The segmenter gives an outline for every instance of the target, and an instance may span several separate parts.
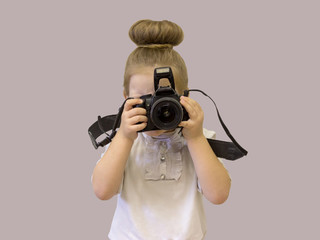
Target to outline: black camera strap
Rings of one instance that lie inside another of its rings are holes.
[[[98,116],[98,120],[89,127],[88,132],[93,145],[96,150],[98,147],[102,147],[106,145],[111,142],[116,133],[116,129],[120,127],[120,121],[124,106],[127,100],[132,98],[127,98],[119,109],[118,114],[108,115],[102,118],[100,117],[102,116]],[[106,134],[106,138],[99,142],[97,140],[102,134]],[[110,136],[107,132],[109,131],[112,130]]]
[[[231,134],[227,127],[223,121],[220,114],[217,106],[213,99],[211,97],[201,90],[195,89],[184,90],[184,96],[188,96],[190,91],[194,91],[199,92],[206,96],[207,97],[214,103],[217,113],[219,120],[224,130],[227,135],[232,141],[236,147],[240,150],[243,155],[247,155],[248,152],[242,147],[240,145],[234,138]]]
[[[110,115],[104,117],[98,116],[98,120],[89,127],[88,132],[93,145],[96,149],[101,146],[102,147],[106,145],[111,142],[116,133],[116,129],[119,128],[120,124],[121,117],[125,103],[129,98],[124,101],[124,102],[120,108],[118,114]],[[239,145],[230,132],[224,123],[221,117],[216,104],[211,97],[206,94],[202,91],[197,89],[192,89],[184,91],[184,96],[188,96],[190,91],[195,91],[200,92],[204,95],[208,97],[214,104],[216,108],[219,120],[223,128],[228,136],[233,142],[228,142],[219,140],[211,139],[207,139],[212,149],[217,157],[223,158],[227,160],[236,160],[246,155],[247,155],[247,151]],[[96,140],[104,134],[107,136],[101,141]],[[112,130],[111,134],[107,133]]]

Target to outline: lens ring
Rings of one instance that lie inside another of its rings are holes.
[[[175,99],[171,97],[162,97],[153,103],[150,114],[151,120],[158,129],[165,130],[171,130],[176,128],[182,120],[183,116],[183,110],[181,104]]]

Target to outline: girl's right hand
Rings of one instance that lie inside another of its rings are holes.
[[[146,109],[137,107],[138,108],[134,108],[135,105],[144,103],[142,99],[136,98],[138,99],[130,99],[126,101],[121,118],[121,123],[118,132],[120,134],[124,137],[133,141],[137,138],[138,134],[137,132],[145,128],[147,125]]]

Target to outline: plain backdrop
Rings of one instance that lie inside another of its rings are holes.
[[[1,195],[0,201],[1,239],[106,239],[116,204],[116,197],[109,201],[100,201],[94,195],[90,180],[93,169],[102,151],[93,148],[87,132],[88,127],[100,116],[116,113],[123,100],[122,85],[125,61],[135,47],[128,36],[128,30],[135,21],[147,18],[155,20],[167,19],[176,22],[184,29],[185,39],[176,49],[182,56],[187,64],[190,82],[189,87],[202,89],[216,101],[223,119],[233,135],[249,152],[248,156],[234,162],[224,161],[232,177],[232,188],[228,201],[222,205],[213,205],[204,200],[208,226],[206,239],[228,240],[233,239],[263,240],[276,239],[319,239],[319,121],[320,39],[319,28],[320,18],[318,1],[305,0],[183,1],[104,1],[62,0],[48,1],[42,0],[16,1],[2,0],[0,4],[0,44],[1,164],[0,173]],[[228,140],[218,120],[213,104],[206,97],[191,92],[191,96],[200,102],[205,114],[205,127],[217,131],[217,139]]]

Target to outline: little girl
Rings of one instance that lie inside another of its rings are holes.
[[[174,77],[176,91],[181,95],[188,87],[187,70],[183,59],[173,48],[183,41],[183,30],[176,24],[169,21],[163,21],[141,20],[132,25],[129,31],[130,38],[138,46],[128,57],[124,77],[124,98],[132,97],[125,104],[121,119],[121,123],[117,133],[94,169],[92,181],[94,192],[99,199],[106,200],[118,195],[117,206],[109,235],[109,239],[122,240],[130,240],[141,239],[154,240],[159,239],[194,240],[203,239],[206,232],[206,223],[202,200],[202,196],[215,204],[222,204],[228,197],[231,183],[228,172],[212,150],[206,138],[215,138],[214,132],[203,129],[204,114],[199,104],[191,98],[182,96],[179,101],[188,113],[189,119],[180,123],[179,128],[170,130],[158,130],[139,132],[145,128],[147,124],[146,109],[134,106],[142,103],[140,96],[154,93],[153,71],[156,67],[171,67]]]

